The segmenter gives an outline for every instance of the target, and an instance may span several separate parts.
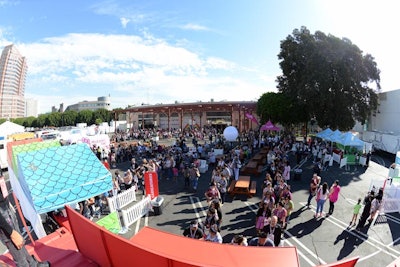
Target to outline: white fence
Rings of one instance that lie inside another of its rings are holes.
[[[149,194],[148,196],[137,203],[131,207],[128,208],[121,211],[122,213],[123,224],[125,227],[129,227],[130,225],[134,223],[149,212],[152,208],[151,201],[151,197]]]
[[[400,212],[400,188],[392,183],[390,186],[387,182],[384,192],[383,203],[383,211],[381,211],[387,213],[396,212]]]
[[[381,208],[380,211],[381,214],[388,213],[400,212],[400,187],[396,185],[392,184],[387,180],[384,191]],[[385,182],[385,180],[372,180],[371,183],[369,190],[374,190],[376,194],[377,193],[379,189],[383,187]]]
[[[115,196],[108,198],[107,199],[108,205],[110,212],[110,213],[116,211],[118,207],[121,209],[126,206],[135,201],[136,201],[136,196],[135,187],[131,187],[131,188],[120,193]]]

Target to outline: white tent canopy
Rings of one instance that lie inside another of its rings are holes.
[[[19,133],[24,132],[24,126],[19,125],[9,121],[5,121],[4,123],[0,124],[0,135],[3,136],[7,137],[7,136],[15,133]]]

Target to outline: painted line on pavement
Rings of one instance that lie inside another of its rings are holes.
[[[315,254],[310,250],[301,242],[295,237],[285,230],[284,233],[291,238],[298,244],[308,253],[312,256],[320,262],[318,263],[326,264],[326,262],[324,261]],[[304,258],[311,266],[315,266],[313,262],[307,257],[298,249],[298,254]],[[249,202],[245,202],[245,203],[253,212],[257,212],[257,208],[255,207],[251,207],[255,205],[255,203]],[[285,242],[290,243],[292,247],[293,246],[287,238],[285,238]]]
[[[204,210],[199,198],[191,196],[189,197],[194,211],[195,211],[196,219],[197,217],[198,221],[201,221],[201,217],[202,217],[198,211],[199,209],[202,212],[203,216],[206,216],[206,211]],[[198,206],[200,207],[197,207]]]
[[[387,245],[386,244],[386,248],[390,248],[388,247],[392,246],[400,240],[400,237],[396,239]]]
[[[341,225],[346,225],[348,224],[332,216],[326,217],[324,217],[324,220],[328,221],[333,224],[337,226],[341,229],[356,237],[360,238],[360,239],[377,249],[395,258],[399,258],[400,252],[390,247],[386,247],[386,245],[375,239],[369,236],[364,234],[364,233],[352,231]],[[391,250],[394,254],[395,253],[399,255],[395,255],[387,251],[381,249],[381,247],[383,247],[387,249],[387,250]],[[380,245],[380,247],[369,240],[372,240]],[[315,207],[311,205],[314,209]],[[333,221],[336,220],[337,222]],[[300,204],[302,203],[301,201]]]
[[[380,213],[380,215],[384,216],[389,220],[395,223],[400,224],[400,219],[391,215],[388,213]],[[348,202],[354,205],[355,204],[358,202],[354,200],[349,198],[345,198],[347,202]],[[363,206],[364,208],[364,205]]]
[[[359,259],[357,262],[358,263],[370,258],[376,255],[382,251],[380,248],[379,250],[364,257],[360,258]]]
[[[388,219],[396,223],[400,224],[400,219],[393,216],[389,214],[385,213],[383,215]]]
[[[284,232],[290,239],[295,241],[298,244],[308,253],[313,257],[320,263],[318,264],[326,264],[326,262],[313,252],[309,249],[301,242],[294,236],[291,234],[286,230]]]
[[[316,266],[316,264],[309,259],[303,252],[298,249],[296,249],[299,256],[303,258],[310,266]],[[291,243],[291,242],[286,239],[285,239],[282,241],[286,243],[290,246],[294,247],[296,246]]]

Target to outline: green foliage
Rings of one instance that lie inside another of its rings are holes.
[[[111,120],[111,115],[110,111],[109,111],[105,109],[99,109],[93,112],[93,116],[94,116],[96,124],[100,124],[101,122],[110,122]],[[100,122],[100,123],[98,123],[96,122],[99,118]]]
[[[61,113],[59,112],[55,112],[48,114],[45,120],[45,124],[46,126],[57,127],[61,126],[61,121],[62,123],[61,117]]]
[[[36,119],[35,117],[31,116],[29,117],[24,118],[23,124],[21,124],[25,127],[32,127],[33,124]]]
[[[262,124],[269,120],[273,121],[274,123],[278,122],[282,124],[287,126],[293,123],[298,123],[303,122],[307,119],[304,116],[303,107],[299,105],[290,98],[285,95],[286,94],[280,93],[269,92],[263,94],[259,99],[257,103],[257,112],[261,119]]]
[[[33,124],[33,127],[43,128],[41,127],[45,126],[46,120],[48,115],[46,114],[43,114],[39,115],[34,126]]]
[[[378,108],[378,98],[377,93],[380,88],[380,72],[371,54],[363,55],[362,51],[348,39],[342,39],[317,31],[313,36],[307,28],[303,27],[299,30],[295,29],[286,39],[281,42],[281,51],[278,56],[283,74],[277,78],[279,92],[283,93],[288,99],[294,110],[292,114],[307,121],[315,117],[320,127],[338,128],[344,130],[351,129],[354,125],[356,120],[363,122]],[[376,89],[370,88],[375,84]]]
[[[68,110],[63,113],[62,114],[62,126],[75,126],[77,122],[78,114],[78,112],[72,110]]]
[[[39,115],[37,118],[33,117],[21,118],[12,119],[13,122],[24,126],[25,127],[32,127],[36,128],[49,127],[74,126],[78,123],[82,122],[90,125],[95,123],[98,124],[111,121],[112,112],[105,109],[100,109],[95,111],[85,110],[78,112],[70,110],[63,112],[65,113],[56,112],[44,114]],[[0,124],[7,120],[5,119],[0,119]]]
[[[17,119],[13,119],[12,122],[20,125],[23,126],[24,120],[24,118],[15,118]]]
[[[92,125],[94,123],[93,116],[93,111],[89,110],[83,110],[78,113],[77,122],[80,123],[87,123],[87,125]]]
[[[96,119],[95,120],[95,124],[98,125],[99,125],[103,122],[102,119],[98,118]]]

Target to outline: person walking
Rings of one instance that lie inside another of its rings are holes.
[[[225,201],[227,190],[228,182],[226,177],[223,173],[221,176],[221,180],[217,183],[218,191],[219,189],[220,195],[221,204],[222,206],[225,202]]]
[[[359,231],[364,227],[367,220],[370,215],[371,205],[372,202],[375,197],[375,195],[374,191],[370,191],[364,200],[364,207],[358,224],[357,225],[356,230]]]
[[[191,167],[189,172],[190,174],[190,180],[192,184],[192,189],[195,193],[197,191],[198,181],[200,176],[200,172],[199,170],[193,162],[191,165]]]
[[[310,183],[309,194],[309,196],[307,202],[307,207],[309,207],[312,199],[316,194],[317,190],[321,180],[321,177],[316,174],[318,173],[314,173]]]
[[[356,223],[359,212],[362,206],[361,203],[361,198],[359,198],[353,209],[353,216],[351,221],[349,225],[350,226],[355,225]]]
[[[235,156],[232,163],[233,168],[234,172],[234,177],[236,181],[239,179],[240,168],[242,167],[241,162],[238,156]]]
[[[329,210],[328,214],[331,216],[334,210],[334,206],[338,199],[341,188],[339,185],[339,181],[337,180],[335,180],[335,181],[332,185],[330,189],[329,196]]]
[[[320,186],[317,192],[316,201],[317,199],[317,206],[315,216],[317,218],[322,216],[323,214],[323,210],[324,204],[327,199],[329,194],[328,185],[325,181],[322,186]]]

